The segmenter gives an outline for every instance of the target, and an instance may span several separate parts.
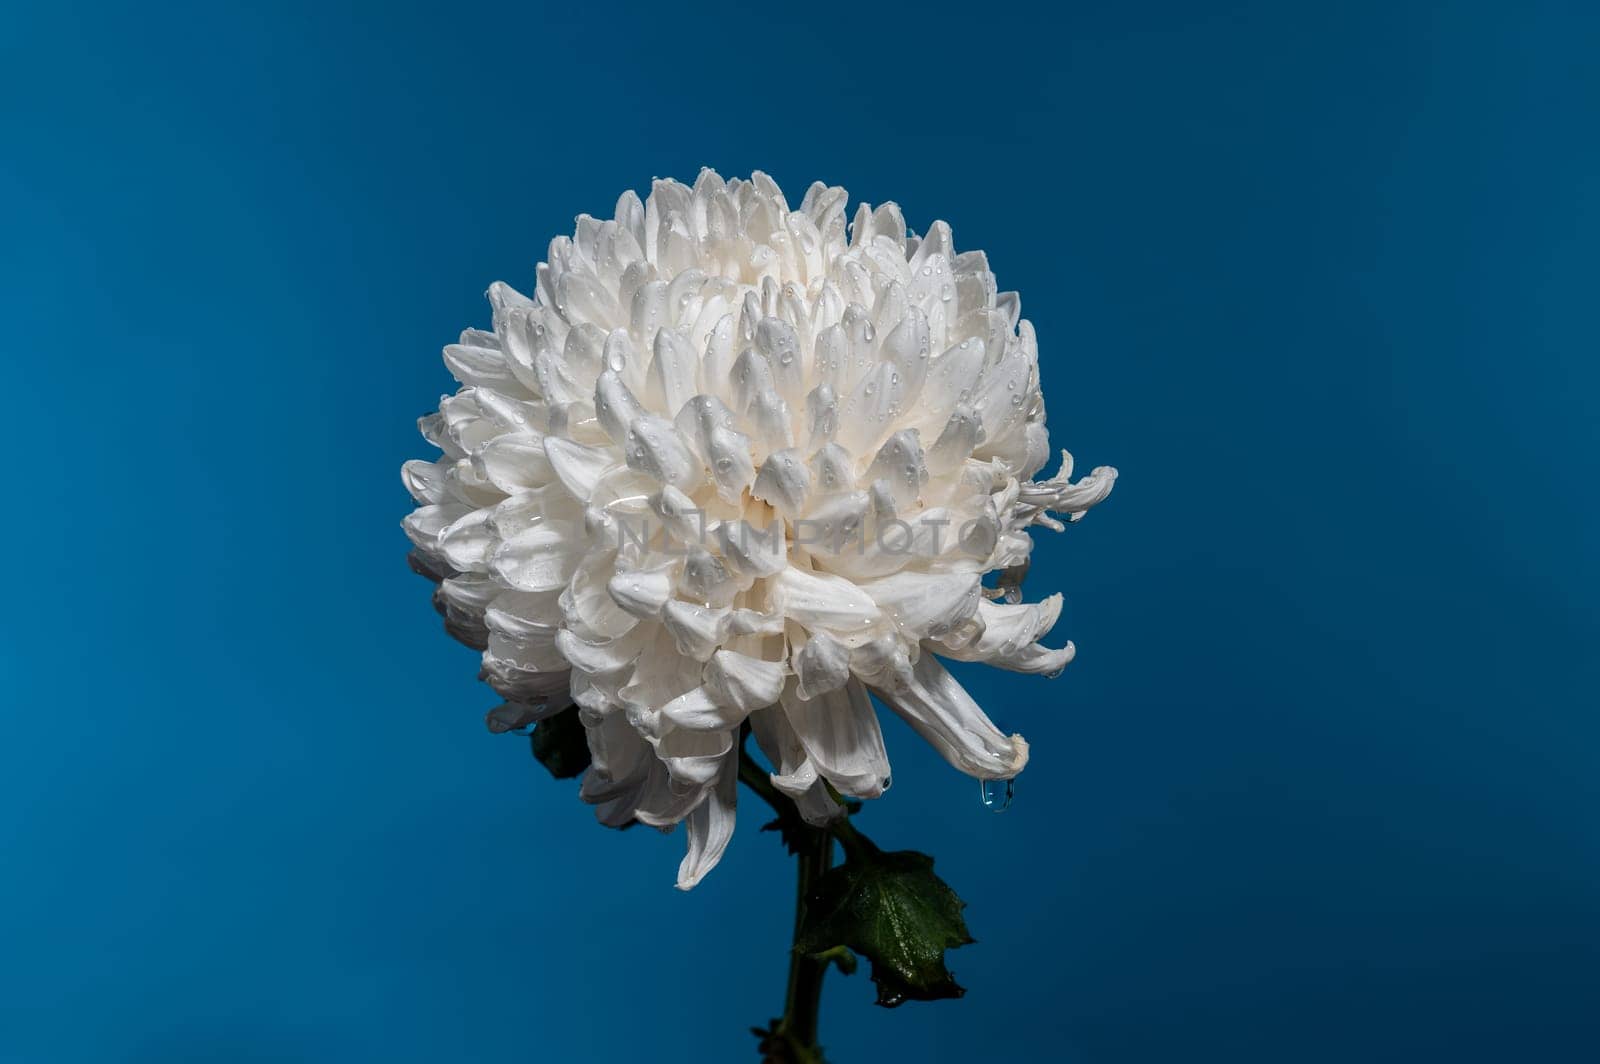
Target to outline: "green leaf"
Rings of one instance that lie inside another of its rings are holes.
[[[574,706],[539,722],[531,734],[532,755],[556,778],[564,779],[579,776],[590,765],[590,752],[587,744],[586,731]]]
[[[933,858],[916,851],[883,852],[860,846],[845,863],[825,873],[807,900],[795,948],[816,957],[844,947],[868,958],[878,991],[877,1004],[892,1008],[908,1000],[931,1000],[960,997],[965,993],[945,965],[944,951],[974,942],[960,913],[966,904],[933,871]]]

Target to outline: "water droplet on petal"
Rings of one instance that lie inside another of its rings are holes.
[[[980,796],[983,806],[991,812],[998,813],[1006,811],[1012,804],[1014,797],[1014,778],[1003,780],[980,780]]]

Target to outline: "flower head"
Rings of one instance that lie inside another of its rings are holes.
[[[610,221],[580,215],[574,236],[553,239],[531,295],[492,285],[493,331],[467,330],[443,357],[462,388],[419,424],[442,458],[407,462],[402,477],[420,506],[405,521],[416,569],[433,579],[449,632],[483,652],[482,676],[506,701],[490,719],[514,727],[577,705],[593,759],[580,790],[605,824],[688,825],[679,886],[692,887],[720,858],[732,833],[740,728],[746,721],[773,767],[772,781],[819,824],[841,812],[825,784],[852,798],[879,797],[891,774],[870,692],[964,772],[980,779],[1011,779],[1027,764],[1027,742],[1000,732],[939,661],[939,656],[1031,673],[1058,673],[1075,651],[1040,644],[1062,607],[1059,594],[1028,605],[1019,596],[1035,523],[1058,529],[1110,494],[1116,471],[1104,466],[1073,483],[1067,453],[1056,476],[1035,481],[1049,454],[1034,332],[1014,293],[999,293],[983,251],[956,252],[944,221],[915,237],[895,205],[860,205],[847,228],[845,189],[814,183],[794,211],[768,175],[726,181],[707,169],[692,186],[658,180],[646,201],[624,192]]]

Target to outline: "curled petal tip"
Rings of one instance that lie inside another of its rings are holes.
[[[1029,744],[1022,735],[1014,733],[1009,738],[1012,746],[1013,754],[1011,763],[1006,772],[995,778],[1006,779],[1013,778],[1024,769],[1029,759],[1030,753]]]

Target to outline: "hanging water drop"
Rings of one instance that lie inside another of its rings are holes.
[[[1014,798],[1014,778],[1003,780],[980,780],[980,796],[983,806],[991,812],[998,813],[1006,811],[1011,805]]]

